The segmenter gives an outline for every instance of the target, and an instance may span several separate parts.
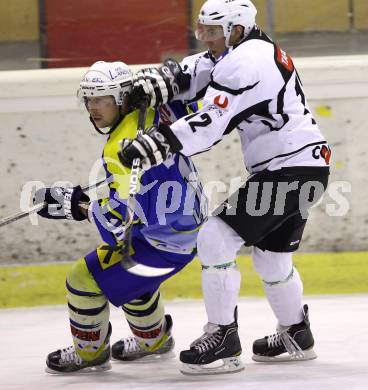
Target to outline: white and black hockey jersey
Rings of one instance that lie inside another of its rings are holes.
[[[191,88],[179,96],[179,99],[186,102],[203,97],[203,108],[198,112],[180,119],[170,127],[183,145],[182,154],[189,156],[205,151],[221,140],[223,136],[236,128],[240,135],[245,164],[249,173],[255,173],[265,169],[272,170],[293,166],[327,166],[329,161],[330,150],[309,109],[300,80],[291,58],[256,26],[245,40],[231,49],[216,61],[206,52],[185,58],[182,62],[183,71],[191,74]]]

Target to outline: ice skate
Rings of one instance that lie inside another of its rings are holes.
[[[110,356],[111,356],[109,340],[111,335],[112,329],[111,324],[109,324],[109,329],[105,341],[105,347],[101,354],[95,359],[91,361],[85,361],[77,354],[73,345],[63,349],[58,350],[49,354],[46,360],[46,367],[45,371],[52,374],[61,374],[77,372],[89,372],[106,371],[111,369]]]
[[[173,323],[170,315],[165,315],[166,325],[166,329],[163,336],[153,345],[145,347],[133,336],[125,338],[113,344],[112,349],[112,355],[113,359],[122,361],[131,362],[133,361],[138,362],[143,362],[159,360],[173,358],[175,355],[173,350],[175,343],[171,333]]]
[[[236,321],[228,325],[221,325],[207,324],[205,327],[205,334],[193,342],[189,350],[185,350],[181,352],[180,359],[183,364],[180,370],[183,374],[190,375],[206,375],[239,372],[245,368],[239,357],[242,351],[240,341],[238,334],[238,326]]]
[[[49,354],[46,361],[47,366],[45,371],[52,374],[62,374],[76,372],[78,371],[83,372],[89,372],[106,371],[111,369],[110,356],[110,347],[107,347],[101,354],[98,358],[92,361],[83,361],[75,351],[74,346],[71,346],[64,349],[58,350]]]
[[[304,318],[301,323],[293,325],[286,329],[269,336],[256,340],[253,344],[253,360],[259,362],[273,362],[300,361],[315,359],[317,356],[313,349],[314,341],[312,333],[310,329],[310,324],[308,314],[308,306],[304,304]]]

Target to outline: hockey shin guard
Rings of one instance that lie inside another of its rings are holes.
[[[159,291],[158,290],[152,295],[148,293],[139,298],[121,306],[124,312],[129,325],[133,334],[143,349],[148,350],[154,350],[160,348],[161,344],[167,340],[163,340],[165,326],[164,305]]]
[[[109,323],[109,305],[107,300],[98,286],[88,269],[84,259],[79,259],[73,266],[67,277],[66,285],[71,331],[73,338],[75,350],[84,361],[91,361],[96,359],[109,345],[109,338],[111,331]]]
[[[209,322],[219,325],[228,325],[234,322],[234,313],[240,288],[240,282],[241,276],[235,262],[236,255],[239,249],[244,243],[243,239],[230,227],[218,217],[210,217],[209,219],[200,230],[198,236],[198,253],[202,266],[202,287],[205,304]]]
[[[241,277],[240,272],[236,266],[235,261],[224,265],[224,268],[209,266],[211,267],[202,266],[202,287],[205,304],[209,322],[218,325],[228,325],[234,322],[234,310],[237,305],[237,301],[240,288],[240,283]]]
[[[303,305],[302,301],[303,285],[298,272],[293,266],[292,257],[292,253],[279,253],[268,251],[263,251],[254,247],[253,254],[253,260],[255,268],[260,275],[263,281],[264,289],[270,305],[281,327],[287,327],[294,324],[300,323],[303,319]]]

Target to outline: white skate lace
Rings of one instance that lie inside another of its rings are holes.
[[[305,357],[304,356],[304,352],[296,342],[293,337],[291,337],[287,331],[288,329],[283,330],[285,331],[278,332],[267,337],[267,343],[269,348],[272,348],[277,347],[283,345],[288,353],[297,359]]]
[[[220,331],[219,330],[214,333],[205,333],[200,339],[194,346],[194,348],[198,350],[201,353],[205,352],[213,348],[217,347],[217,345],[221,342],[222,336]]]
[[[211,335],[219,330],[219,326],[215,324],[208,322],[203,328],[204,334],[195,340],[190,344],[190,348],[193,348],[196,344],[200,343],[207,338],[211,336]]]
[[[81,365],[82,361],[82,360],[76,352],[74,346],[71,346],[61,350],[60,363],[61,364],[75,363],[77,365]]]
[[[122,340],[124,343],[124,351],[128,353],[132,353],[141,351],[141,348],[139,344],[134,336],[130,336]]]

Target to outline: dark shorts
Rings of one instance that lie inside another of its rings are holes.
[[[195,257],[195,253],[191,254],[179,254],[166,252],[158,250],[153,247],[141,237],[133,237],[132,244],[135,253],[131,256],[135,261],[142,264],[159,268],[174,268],[174,270],[168,274],[156,277],[144,277],[135,275],[125,270],[120,264],[121,258],[121,253],[118,247],[112,247],[107,244],[103,244],[85,257],[86,264],[101,290],[110,302],[117,307],[143,296],[147,294],[152,295],[159,287],[161,283],[181,270]]]
[[[278,252],[292,252],[298,249],[308,217],[308,210],[320,199],[327,187],[329,172],[329,167],[291,167],[273,171],[263,171],[254,175],[250,179],[215,210],[213,215],[218,216],[238,233],[244,240],[246,246],[255,246],[263,250]]]

